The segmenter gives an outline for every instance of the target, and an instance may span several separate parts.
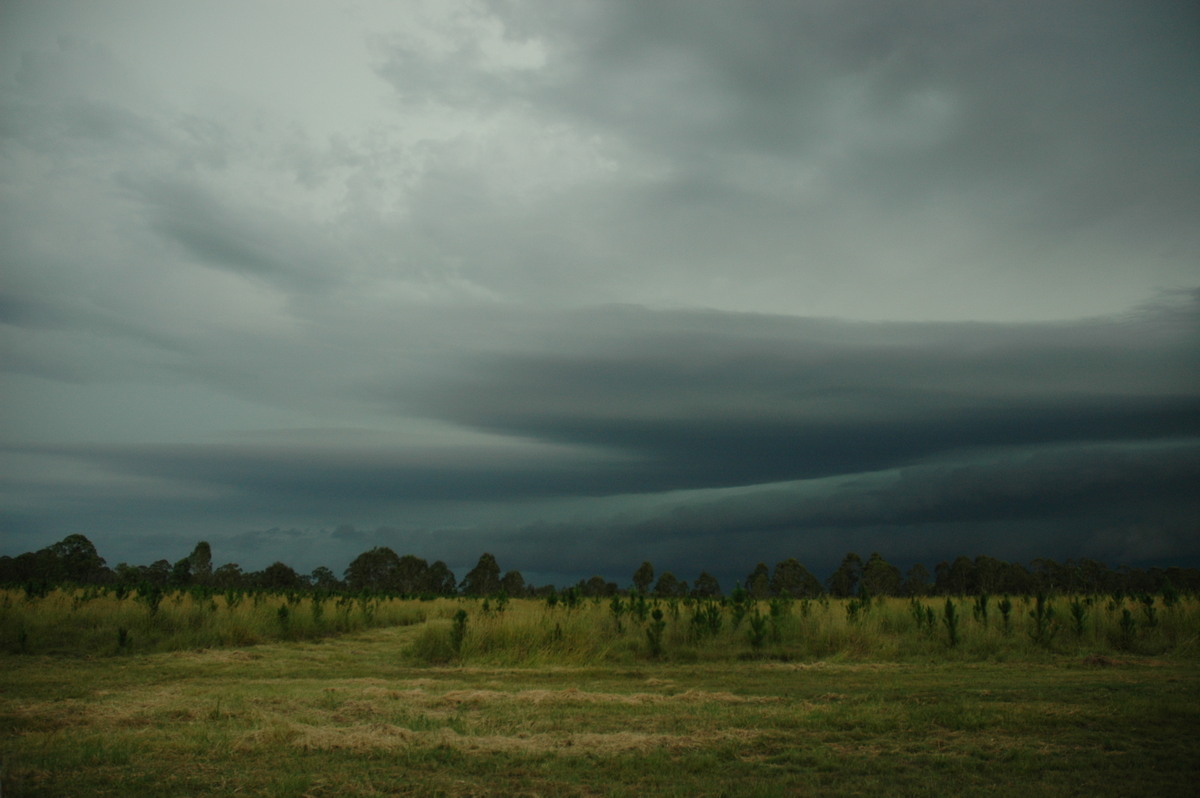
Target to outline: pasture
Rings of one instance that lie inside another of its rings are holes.
[[[314,627],[308,598],[267,597],[225,606],[223,597],[166,596],[154,613],[134,596],[97,595],[77,604],[78,592],[58,591],[37,599],[7,592],[0,600],[5,652],[0,659],[0,778],[5,796],[118,795],[122,796],[647,795],[1191,795],[1200,765],[1200,659],[1197,655],[1200,602],[1184,597],[1147,615],[1140,599],[1058,597],[1038,636],[1036,599],[1012,599],[1007,629],[998,615],[972,613],[973,599],[960,599],[953,646],[943,599],[923,601],[936,623],[907,600],[881,598],[852,610],[846,601],[725,604],[680,602],[616,609],[609,600],[552,606],[540,601],[376,600],[377,606],[326,607]],[[71,631],[70,615],[90,612],[79,633],[53,635],[51,626]],[[222,644],[220,624],[240,614],[237,636]],[[1077,629],[1071,602],[1088,607]]]

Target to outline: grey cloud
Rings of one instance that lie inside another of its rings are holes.
[[[1166,438],[1200,434],[1200,387],[1189,367],[1198,360],[1194,310],[1185,314],[1048,326],[928,325],[860,325],[814,320],[755,319],[683,312],[658,314],[611,310],[603,335],[586,340],[568,327],[545,331],[546,345],[531,340],[520,352],[497,348],[464,358],[457,375],[397,391],[407,409],[478,428],[560,442],[612,447],[656,463],[657,488],[749,484],[885,468],[959,449],[1052,442]]]
[[[388,5],[317,17],[336,31],[241,18],[237,3],[196,12],[94,11],[90,4],[20,8],[0,34],[0,238],[4,239],[0,326],[4,351],[5,528],[29,539],[102,529],[106,538],[222,532],[236,548],[278,538],[339,551],[427,531],[462,558],[491,541],[550,572],[553,551],[612,563],[646,545],[650,556],[802,544],[822,558],[846,544],[931,553],[963,540],[1002,541],[1009,522],[1024,531],[1019,546],[1128,551],[1139,544],[1189,557],[1178,532],[1200,412],[1197,292],[1116,316],[1156,290],[1194,287],[1200,232],[1196,10],[1179,3],[1082,2],[956,5],[930,2],[574,2],[507,0],[418,13]],[[281,90],[311,40],[330,45],[295,96]],[[197,47],[160,47],[190,25]],[[299,429],[368,430],[318,440]]]
[[[228,198],[219,199],[203,189],[180,181],[148,180],[126,177],[123,184],[147,207],[153,229],[179,245],[191,255],[208,264],[289,287],[315,288],[335,281],[335,272],[330,261],[332,254],[301,220],[280,218],[266,207],[242,208]]]
[[[430,97],[471,108],[473,124],[489,126],[518,106],[530,130],[563,129],[599,140],[602,153],[630,173],[523,202],[498,194],[486,179],[487,163],[445,168],[463,153],[453,146],[412,192],[413,225],[446,262],[495,295],[557,302],[567,298],[754,307],[821,313],[820,296],[839,314],[904,317],[924,314],[1007,317],[1015,308],[1001,298],[1044,280],[1047,306],[1089,302],[1103,308],[1103,285],[1159,279],[1146,290],[1184,285],[1200,241],[1183,221],[1200,213],[1194,190],[1200,167],[1193,136],[1199,107],[1179,76],[1200,69],[1188,35],[1188,12],[1100,3],[967,7],[928,3],[756,4],[754,12],[721,3],[499,4],[493,8],[515,38],[544,42],[549,62],[517,76],[484,68],[471,50],[424,54],[394,46],[386,71],[407,93],[428,87]],[[1086,263],[1097,279],[1085,293],[1056,282],[1050,262]],[[865,271],[877,277],[880,295],[843,277]]]
[[[1200,556],[1191,525],[1200,504],[1188,488],[1200,475],[1200,449],[1193,443],[1162,447],[1123,446],[1019,451],[817,483],[800,483],[709,495],[705,492],[663,503],[662,509],[596,518],[586,523],[550,522],[511,529],[492,538],[498,550],[532,568],[548,568],[555,562],[575,562],[577,571],[592,567],[612,576],[627,575],[644,558],[684,576],[708,569],[730,580],[743,578],[756,561],[776,562],[795,555],[819,572],[832,570],[847,550],[880,551],[897,562],[933,561],[982,554],[1023,562],[1039,556],[1060,558],[1090,556],[1113,563],[1144,564],[1159,558],[1190,562]],[[1153,539],[1153,548],[1139,549],[1136,542]]]

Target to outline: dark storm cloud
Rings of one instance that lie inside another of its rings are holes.
[[[486,538],[499,555],[533,569],[549,570],[568,562],[570,571],[593,571],[624,580],[643,558],[688,579],[703,569],[720,575],[727,586],[745,576],[756,562],[798,557],[817,573],[829,573],[847,551],[879,551],[898,562],[935,561],[982,554],[1023,562],[1039,557],[1065,558],[1087,556],[1114,563],[1143,564],[1164,560],[1195,561],[1200,553],[1193,527],[1200,505],[1191,488],[1200,476],[1200,448],[1194,443],[1171,446],[1102,446],[993,452],[966,462],[941,463],[849,478],[822,486],[800,483],[741,491],[680,497],[651,512],[573,522],[545,523],[492,531]]]
[[[533,553],[561,533],[554,557],[567,558],[565,546],[596,551],[617,540],[683,546],[715,557],[724,544],[778,551],[794,535],[816,542],[863,534],[905,550],[921,547],[919,530],[971,529],[973,525],[1059,523],[1081,541],[1083,525],[1101,517],[1108,524],[1155,516],[1172,528],[1197,507],[1185,499],[1199,472],[1194,441],[1200,437],[1196,296],[1177,297],[1123,317],[1054,324],[874,324],[742,314],[615,307],[571,312],[459,311],[421,328],[459,334],[436,358],[406,369],[402,383],[358,384],[365,397],[402,402],[396,409],[487,432],[494,437],[456,445],[366,439],[336,434],[325,444],[289,439],[213,444],[65,444],[10,447],[14,486],[34,519],[57,494],[101,517],[256,519],[256,523],[384,523],[418,506],[452,502],[480,504],[593,497],[611,502],[586,522],[546,520],[540,527],[514,526],[510,513],[498,508],[494,522],[466,521],[456,550],[489,545],[535,561],[529,566],[551,571],[549,560]],[[620,518],[629,496],[720,488],[736,495],[679,499],[673,509]]]
[[[593,314],[574,331],[569,317],[518,352],[495,348],[465,358],[445,381],[399,389],[406,410],[486,430],[557,442],[612,448],[653,464],[645,490],[753,484],[889,468],[960,449],[1052,443],[1160,439],[1200,435],[1200,389],[1193,368],[1200,354],[1194,304],[1185,309],[1153,311],[1127,319],[1052,325],[868,324],[684,312],[655,314],[626,308]]]
[[[312,2],[283,23],[273,9],[217,0],[192,6],[15,3],[0,31],[0,224],[5,285],[0,293],[3,540],[24,550],[79,531],[115,560],[203,536],[226,541],[228,559],[295,556],[307,568],[380,544],[469,565],[480,550],[495,550],[506,567],[626,573],[644,556],[710,570],[730,549],[760,559],[807,554],[824,564],[851,547],[930,558],[957,546],[1016,556],[1138,551],[1185,558],[1200,414],[1197,302],[1195,265],[1200,252],[1199,13],[1189,3],[1059,2],[679,2],[512,0],[335,6]],[[1159,291],[1161,303],[1116,316]]]

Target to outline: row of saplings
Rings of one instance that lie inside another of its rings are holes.
[[[801,618],[808,618],[814,603],[828,610],[830,603],[827,595],[796,600],[786,595],[770,599],[765,614],[757,600],[739,586],[726,598],[650,598],[636,591],[625,598],[614,594],[608,604],[616,632],[623,635],[629,622],[643,627],[649,656],[662,656],[668,615],[678,622],[684,609],[690,609],[689,638],[694,643],[721,634],[727,611],[729,623],[735,632],[745,624],[745,638],[753,651],[761,651],[768,643],[781,644],[785,619],[791,617],[793,604],[798,604]],[[1074,596],[1069,599],[1067,617],[1063,618],[1045,592],[1038,592],[1028,610],[1027,634],[1033,643],[1048,646],[1063,631],[1065,623],[1076,638],[1084,637],[1087,622],[1098,600],[1095,596]],[[1109,613],[1121,609],[1114,646],[1125,651],[1131,648],[1139,631],[1157,628],[1159,621],[1156,597],[1148,593],[1127,597],[1121,592],[1106,598]],[[914,596],[909,603],[909,612],[917,630],[934,638],[942,628],[947,646],[956,647],[961,641],[959,603],[947,597],[940,613]],[[1012,636],[1014,629],[1014,603],[1007,594],[993,604],[993,597],[985,593],[970,599],[971,616],[986,629],[997,615],[1003,635]],[[857,625],[871,612],[875,599],[863,591],[844,605],[848,624]],[[600,598],[584,599],[576,588],[547,596],[547,606],[575,609],[587,599],[598,605]],[[460,608],[453,617],[450,645],[457,656],[466,637],[469,613]],[[503,615],[509,599],[503,594],[482,600],[481,611],[484,616]],[[1162,606],[1169,611],[1180,603],[1180,594],[1169,583],[1162,588]],[[1128,597],[1141,606],[1138,616],[1124,604]],[[959,599],[966,606],[968,599]]]

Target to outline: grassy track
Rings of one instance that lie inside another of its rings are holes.
[[[418,625],[365,631],[317,642],[283,642],[251,647],[87,658],[0,655],[0,722],[3,796],[113,796],[654,795],[1193,795],[1200,766],[1200,666],[1192,656],[1154,658],[1139,654],[1087,657],[1061,651],[1023,661],[918,658],[905,661],[817,660],[611,661],[590,666],[419,665],[408,652],[428,628]]]

